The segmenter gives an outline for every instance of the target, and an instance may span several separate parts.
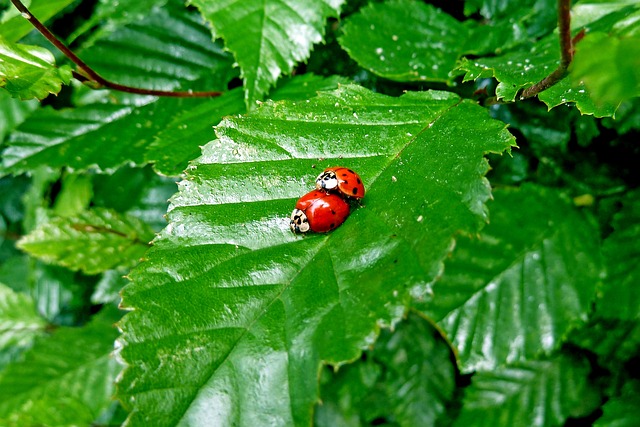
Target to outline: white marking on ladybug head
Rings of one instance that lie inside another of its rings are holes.
[[[298,209],[294,209],[291,215],[290,224],[290,229],[295,233],[304,233],[308,232],[310,228],[306,214],[302,210]]]
[[[319,190],[332,190],[338,188],[338,180],[335,171],[325,171],[320,174],[316,180],[316,188]]]

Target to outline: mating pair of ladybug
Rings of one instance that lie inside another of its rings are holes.
[[[357,173],[350,169],[343,167],[332,167],[324,170],[316,179],[316,189],[301,197],[297,202],[291,215],[290,226],[294,233],[305,233],[309,231],[322,233],[330,231],[336,228],[344,222],[350,213],[350,207],[346,200],[351,199],[361,199],[365,193],[364,185]]]

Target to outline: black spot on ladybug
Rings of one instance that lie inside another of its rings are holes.
[[[343,177],[347,177],[349,175],[347,173],[343,173],[342,175]]]
[[[336,215],[336,212],[333,210],[331,210],[331,213],[334,215]]]
[[[348,168],[348,172],[352,173],[350,174],[355,174],[355,172],[353,170],[349,169]]]
[[[358,193],[358,189],[357,188],[353,188],[352,193],[354,195],[356,195]]]
[[[345,180],[342,182],[346,185],[348,185],[348,181],[346,180]]]
[[[335,223],[331,223],[330,227],[331,229],[335,228]]]
[[[357,178],[357,183],[360,184],[361,184],[361,182],[360,178]]]

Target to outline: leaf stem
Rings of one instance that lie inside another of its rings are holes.
[[[20,0],[11,0],[12,4],[14,5],[24,18],[28,20],[39,32],[78,67],[79,71],[73,71],[73,77],[84,83],[90,83],[90,87],[99,88],[103,87],[129,93],[144,95],[185,98],[194,97],[216,97],[223,94],[219,91],[169,91],[139,88],[120,84],[110,81],[100,75],[82,60],[63,43],[44,25],[36,18]]]
[[[561,54],[561,60],[557,69],[539,82],[523,90],[520,95],[520,100],[530,98],[536,95],[554,85],[564,78],[568,73],[568,68],[573,59],[574,51],[574,41],[571,37],[571,30],[570,26],[571,18],[570,10],[571,4],[571,0],[558,0],[558,20],[559,38]],[[577,42],[578,36],[575,37]]]

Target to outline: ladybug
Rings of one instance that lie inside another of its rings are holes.
[[[318,190],[314,190],[299,198],[291,215],[290,226],[294,233],[305,233],[309,231],[317,232],[321,233],[330,231],[336,228],[342,224],[348,216],[350,212],[348,203],[336,194],[330,194]]]
[[[334,191],[346,197],[350,197],[358,199],[363,198],[365,194],[365,188],[358,174],[352,170],[344,167],[332,167],[324,170],[316,179],[316,188],[319,190]]]

